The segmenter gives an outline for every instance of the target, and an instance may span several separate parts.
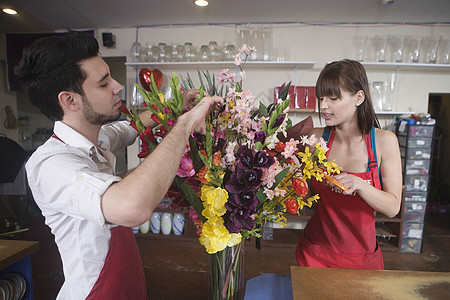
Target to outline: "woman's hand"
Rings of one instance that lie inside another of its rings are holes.
[[[331,176],[335,179],[348,188],[348,190],[344,190],[341,192],[345,195],[350,195],[355,193],[362,189],[366,184],[369,184],[359,177],[343,172],[342,173]],[[326,184],[332,188],[336,186],[342,190],[343,189],[329,181],[326,181]]]

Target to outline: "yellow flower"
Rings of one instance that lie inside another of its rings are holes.
[[[164,115],[160,112],[159,114],[158,112],[158,117],[162,120],[164,120]]]
[[[210,217],[214,215],[221,216],[226,213],[225,203],[227,202],[228,197],[228,193],[226,190],[219,187],[216,188],[211,186],[203,185],[201,189],[201,199],[204,203],[205,210],[201,213],[206,217]]]
[[[160,93],[158,93],[158,96],[161,103],[164,103],[165,99],[165,98],[164,94]]]
[[[199,239],[200,242],[205,248],[208,253],[211,254],[224,250],[227,246],[231,247],[241,242],[241,234],[230,234],[224,225],[224,220],[220,217],[214,216],[205,223],[204,224],[202,229],[202,233]]]

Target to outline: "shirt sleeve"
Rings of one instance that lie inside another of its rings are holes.
[[[110,148],[112,152],[116,151],[118,149],[126,147],[134,143],[138,136],[138,132],[134,128],[130,126],[130,121],[120,121],[104,125],[102,128],[99,139],[103,139],[102,135],[106,136],[107,140],[109,140]]]
[[[29,184],[35,199],[38,203],[42,211],[48,214],[57,213],[61,213],[74,217],[93,221],[100,225],[104,225],[105,221],[101,208],[101,197],[110,185],[121,180],[121,178],[117,176],[98,171],[97,165],[82,155],[78,155],[72,149],[67,151],[62,150],[50,156],[40,155],[31,158],[27,165],[27,169]],[[46,157],[42,159],[38,156]]]

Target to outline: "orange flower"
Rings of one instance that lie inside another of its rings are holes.
[[[221,160],[221,153],[219,152],[217,152],[213,154],[212,164],[217,165],[215,166],[220,166]]]
[[[205,165],[204,168],[203,166],[199,172],[198,172],[196,177],[198,178],[196,179],[205,184],[207,184],[210,182],[206,179],[206,173],[209,171],[207,167]]]

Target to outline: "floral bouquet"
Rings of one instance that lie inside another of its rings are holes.
[[[300,140],[291,139],[284,143],[278,138],[286,136],[286,131],[291,125],[288,115],[290,98],[286,99],[290,84],[284,85],[277,102],[266,107],[263,103],[258,104],[251,92],[242,88],[242,81],[246,76],[243,67],[254,48],[243,45],[235,58],[235,65],[240,69],[238,74],[230,73],[228,69],[222,70],[218,76],[218,85],[227,86],[224,106],[221,111],[211,113],[206,119],[206,136],[195,133],[191,135],[174,182],[190,204],[190,216],[198,227],[199,241],[211,255],[212,275],[218,280],[212,280],[212,288],[218,298],[231,299],[240,293],[238,284],[244,282],[238,267],[242,262],[242,238],[260,237],[263,223],[271,221],[282,225],[286,224],[285,212],[296,214],[306,206],[310,207],[319,198],[317,194],[308,196],[308,186],[306,180],[314,177],[321,182],[326,173],[340,173],[336,163],[327,161],[326,156],[327,147],[325,141],[321,138],[303,136]],[[178,76],[173,74],[170,84],[174,98],[167,99],[159,92],[153,80],[150,91],[145,91],[138,86],[146,107],[152,112],[152,117],[159,125],[154,128],[145,128],[134,111],[123,110],[124,114],[132,120],[131,124],[140,132],[141,150],[140,157],[144,157],[156,147],[158,139],[169,132],[179,116],[191,108],[183,106],[183,92],[180,86]],[[215,79],[204,73],[208,87],[201,83],[199,102],[205,90],[210,94],[220,91],[215,86]],[[190,79],[184,83],[185,89],[194,87]],[[241,79],[236,81],[238,75]]]

